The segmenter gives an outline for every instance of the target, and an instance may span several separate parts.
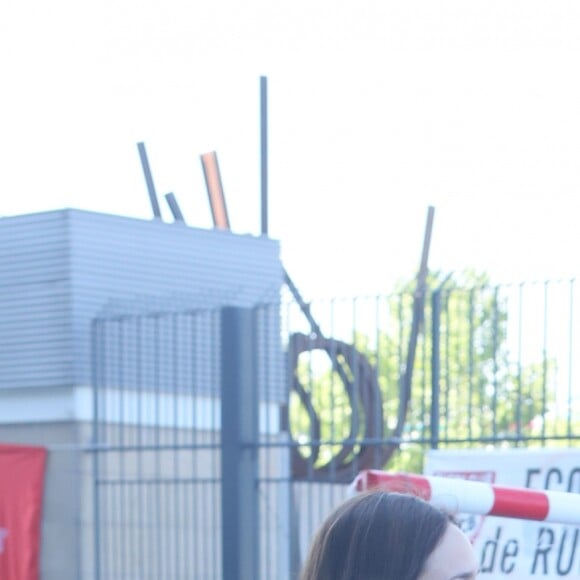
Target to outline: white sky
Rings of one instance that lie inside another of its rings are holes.
[[[210,228],[210,217],[198,154],[217,150],[233,231],[259,234],[259,75],[269,76],[270,174],[270,234],[281,241],[286,268],[307,297],[388,292],[397,278],[413,276],[418,265],[428,204],[436,207],[430,266],[448,271],[468,267],[489,271],[496,280],[524,280],[578,275],[580,162],[580,2],[551,0],[481,1],[296,0],[284,3],[272,0],[194,2],[170,0],[2,0],[0,8],[0,216],[71,207],[148,218],[151,212],[135,143],[145,141],[159,195],[174,191],[190,225]]]

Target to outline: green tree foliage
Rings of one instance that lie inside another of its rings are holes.
[[[546,414],[550,401],[548,396],[547,379],[551,363],[546,360],[529,362],[525,365],[516,362],[515,344],[510,344],[508,333],[508,303],[500,288],[489,285],[487,276],[466,271],[462,276],[446,279],[440,275],[434,275],[430,281],[430,298],[426,303],[425,325],[413,380],[413,393],[407,421],[407,433],[411,440],[429,439],[437,428],[442,446],[467,447],[490,445],[516,445],[526,438],[534,435],[534,421]],[[430,358],[433,347],[433,309],[437,296],[440,309],[439,330],[439,425],[431,426],[431,388],[433,367]],[[392,467],[414,471],[421,471],[424,446],[403,446],[398,457],[394,458]],[[399,318],[403,327],[409,325],[404,316]],[[384,336],[386,344],[393,340],[392,336]],[[392,375],[386,382],[393,381]]]
[[[514,445],[535,434],[550,405],[547,386],[551,363],[547,359],[519,364],[513,355],[508,326],[508,303],[500,288],[490,286],[486,275],[471,272],[452,277],[437,273],[429,275],[425,312],[413,367],[411,396],[403,435],[405,442],[391,460],[388,468],[416,472],[422,471],[424,453],[437,433],[440,446],[473,447],[488,445]],[[353,341],[358,351],[364,354],[375,371],[383,402],[381,411],[387,437],[395,427],[400,403],[400,383],[404,373],[412,317],[415,282],[411,281],[400,285],[388,302],[385,317],[387,324],[377,324],[377,333],[355,332]],[[305,353],[297,371],[302,384],[309,386],[313,407],[320,417],[321,439],[334,442],[321,447],[317,463],[325,463],[341,449],[338,440],[348,436],[352,425],[352,410],[340,378],[316,357],[325,356],[319,353]],[[440,315],[437,326],[439,341],[439,422],[432,426],[433,338],[434,307],[437,303]],[[309,420],[297,400],[291,400],[291,422],[294,435],[307,441]],[[366,418],[357,414],[360,423],[358,435]]]

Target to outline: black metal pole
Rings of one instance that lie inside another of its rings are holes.
[[[149,163],[144,143],[140,141],[137,145],[142,167],[153,212],[155,218],[161,218],[161,213]]]
[[[165,193],[165,198],[175,221],[176,222],[180,222],[185,223],[184,217],[181,211],[180,207],[174,194],[171,192],[166,194]]]
[[[437,288],[432,295],[432,344],[431,367],[431,411],[430,415],[431,449],[437,449],[439,441],[439,433],[440,411],[439,405],[440,395],[440,330],[441,308],[441,288]]]
[[[223,580],[242,580],[259,578],[259,540],[258,461],[257,455],[259,402],[256,376],[254,312],[249,309],[228,307],[221,310],[221,435],[222,447],[221,460],[222,482],[222,555]]]
[[[268,235],[268,102],[267,77],[263,76],[260,79],[260,124],[261,146],[261,235]]]
[[[296,286],[285,269],[283,269],[284,282],[292,293],[293,297],[310,324],[311,330],[315,335],[322,338],[322,332],[318,324],[313,317],[310,310],[310,306],[306,303],[297,287]]]
[[[103,332],[101,328],[102,323],[94,319],[91,326],[91,367],[93,416],[92,419],[92,444],[94,447],[92,451],[93,483],[93,544],[94,576],[95,580],[101,580],[101,519],[100,496],[100,458],[96,447],[101,443],[100,436],[99,393],[100,381],[100,376],[98,375],[97,362],[98,358],[102,355],[102,350],[98,350],[102,347],[101,341]]]
[[[414,297],[412,319],[408,348],[404,373],[401,378],[400,387],[400,399],[398,412],[397,425],[395,432],[398,437],[401,433],[406,419],[407,410],[411,395],[412,381],[417,344],[420,331],[423,323],[425,300],[427,289],[428,261],[432,232],[435,208],[429,205],[428,209],[424,239],[419,270],[417,278],[417,284]]]

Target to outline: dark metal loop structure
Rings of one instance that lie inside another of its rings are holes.
[[[382,397],[376,373],[365,356],[352,345],[332,338],[324,337],[307,304],[286,272],[284,272],[286,283],[310,324],[312,332],[309,336],[298,333],[291,335],[289,342],[288,363],[292,373],[292,389],[298,396],[310,419],[310,455],[307,460],[299,450],[305,446],[294,440],[292,455],[292,476],[294,480],[323,481],[341,483],[351,482],[360,470],[384,467],[399,446],[410,402],[413,370],[418,337],[422,326],[426,291],[427,265],[434,213],[434,208],[429,206],[416,291],[414,296],[411,326],[405,366],[399,378],[399,397],[396,426],[389,435],[385,437]],[[301,353],[316,350],[325,351],[347,394],[351,410],[349,436],[343,439],[341,450],[322,466],[318,461],[321,447],[321,422],[312,403],[312,396],[298,380],[298,360]],[[291,421],[289,421],[291,437]]]
[[[332,338],[297,333],[290,336],[288,362],[293,372],[292,386],[309,418],[310,428],[308,448],[309,456],[305,457],[301,450],[306,446],[295,444],[292,449],[292,476],[294,480],[321,481],[340,483],[350,483],[361,469],[383,468],[399,445],[391,439],[400,437],[403,425],[400,421],[385,442],[382,397],[375,371],[366,357],[352,345]],[[327,354],[338,376],[347,395],[351,409],[349,431],[347,437],[343,438],[341,449],[322,465],[318,462],[321,447],[325,442],[321,440],[321,421],[312,402],[312,394],[300,381],[297,373],[300,353],[322,350]],[[399,403],[405,407],[402,416],[406,415],[407,400]],[[373,443],[364,443],[369,440]]]

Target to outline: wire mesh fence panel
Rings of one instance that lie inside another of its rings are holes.
[[[299,355],[290,359],[289,379],[291,386],[289,422],[294,455],[301,454],[301,471],[294,470],[292,480],[297,509],[292,514],[298,537],[300,559],[313,533],[329,510],[348,493],[348,468],[352,479],[361,468],[377,468],[422,473],[425,454],[431,448],[453,449],[487,447],[579,446],[580,432],[577,410],[580,388],[575,380],[579,349],[576,337],[580,324],[577,311],[578,289],[574,280],[494,286],[483,282],[465,287],[444,279],[442,284],[431,281],[411,371],[409,392],[403,389],[405,376],[409,371],[407,355],[410,348],[413,294],[410,290],[390,296],[314,302],[309,304],[309,312],[319,324],[325,339],[309,331],[295,304],[287,306],[288,332],[287,344],[291,347],[293,332],[304,334]],[[379,417],[384,430],[377,435],[365,427]],[[341,350],[340,340],[348,341],[353,350]],[[402,430],[396,428],[402,413],[405,419]],[[337,372],[337,364],[344,364],[344,373]],[[368,381],[373,398],[363,386]],[[357,355],[366,359],[364,364],[357,363]],[[370,373],[360,372],[368,362]]]
[[[180,578],[197,578],[211,580],[221,578],[221,537],[220,398],[218,313],[210,312],[168,313],[97,320],[94,326],[94,435],[95,447],[92,451],[93,477],[93,573],[95,579]]]
[[[256,412],[254,435],[239,442],[238,452],[257,466],[247,493],[257,492],[257,519],[247,522],[246,535],[256,539],[259,578],[296,579],[314,531],[329,512],[349,495],[349,483],[365,468],[421,472],[426,451],[433,448],[544,446],[576,446],[580,438],[578,411],[580,392],[576,379],[580,351],[578,289],[574,280],[493,286],[480,279],[468,286],[441,277],[431,280],[418,321],[414,318],[417,295],[410,286],[392,295],[318,301],[300,305],[291,301],[252,308],[252,381],[238,412],[228,416],[242,421]],[[226,578],[224,540],[230,520],[224,507],[224,441],[222,375],[229,359],[219,310],[161,313],[96,320],[94,325],[93,424],[87,426],[94,444],[83,460],[84,485],[94,501],[83,507],[83,568],[90,579],[193,578],[212,580]],[[238,516],[232,514],[231,524],[239,526]],[[420,332],[412,334],[416,321]]]

